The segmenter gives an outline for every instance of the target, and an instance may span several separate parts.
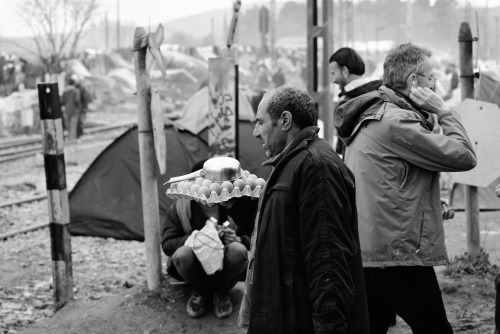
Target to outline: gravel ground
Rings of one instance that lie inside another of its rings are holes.
[[[17,333],[32,327],[27,333],[96,333],[113,332],[120,327],[122,333],[174,333],[195,331],[206,333],[231,333],[242,332],[235,327],[236,315],[226,321],[221,321],[212,316],[205,316],[202,321],[190,319],[185,315],[183,303],[179,294],[172,293],[169,286],[164,287],[167,292],[153,295],[144,290],[146,262],[144,244],[139,242],[87,237],[71,237],[75,302],[53,315],[51,249],[49,232],[46,228],[0,240],[0,333]],[[456,333],[492,333],[494,328],[494,305],[495,293],[492,277],[476,277],[457,272],[452,276],[445,276],[443,268],[438,268],[438,276],[449,319]],[[0,164],[0,203],[21,199],[45,193],[45,179],[42,156]],[[47,201],[43,200],[12,207],[0,208],[0,234],[48,222]],[[86,143],[65,149],[67,188],[71,189],[92,161],[112,140],[100,143]],[[488,252],[493,263],[500,263],[500,212],[481,213],[481,245]],[[448,249],[451,257],[465,253],[465,213],[458,213],[454,220],[445,224]],[[134,119],[133,107],[115,110],[102,115],[89,115],[89,119],[107,121]],[[390,333],[412,333],[400,318],[397,327],[391,329]],[[94,324],[90,332],[81,321],[83,314],[86,322]],[[241,295],[241,285],[235,294]],[[137,300],[147,300],[147,305]],[[71,331],[67,331],[68,326],[74,327]],[[166,260],[162,254],[162,264]]]

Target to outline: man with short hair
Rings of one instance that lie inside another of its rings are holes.
[[[345,162],[354,173],[356,181],[356,202],[358,210],[360,237],[370,317],[370,329],[372,334],[386,333],[394,313],[398,314],[412,329],[413,333],[454,333],[447,319],[438,283],[433,267],[448,264],[443,225],[443,219],[451,218],[451,212],[441,209],[439,172],[468,171],[476,166],[476,157],[471,143],[457,113],[449,108],[433,90],[435,81],[430,61],[431,51],[409,43],[397,46],[389,52],[384,63],[384,85],[378,90],[350,100],[337,109],[334,120],[338,133],[346,145]],[[434,133],[431,114],[436,114],[443,133]]]
[[[244,197],[235,200],[228,212],[238,226],[252,233],[251,244],[245,291],[240,310],[239,325],[248,328],[248,333],[271,334],[355,333],[364,334],[369,333],[365,293],[358,235],[354,180],[352,174],[335,153],[328,142],[318,136],[316,103],[305,90],[285,85],[266,93],[259,105],[253,135],[260,140],[269,160],[263,163],[274,167],[258,202]]]
[[[330,58],[329,63],[329,68],[333,79],[333,83],[338,84],[340,89],[339,99],[336,108],[346,102],[350,99],[378,89],[382,84],[382,80],[374,77],[364,77],[365,69],[365,64],[361,58],[355,50],[347,47],[339,48]],[[336,145],[336,152],[343,156],[344,154],[345,147],[339,138]]]
[[[354,49],[345,47],[339,49],[330,57],[329,64],[330,72],[333,78],[333,83],[339,84],[340,91],[339,98],[339,103],[377,89],[382,85],[382,80],[374,77],[364,77],[365,71],[365,65],[362,59]]]

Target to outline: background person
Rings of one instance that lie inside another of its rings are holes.
[[[76,82],[74,78],[70,78],[68,81],[68,85],[65,88],[61,99],[61,103],[63,110],[65,127],[68,132],[68,136],[70,140],[77,138],[77,129],[82,106],[81,101],[81,96],[80,92],[76,86]]]
[[[333,83],[338,84],[340,89],[339,100],[335,108],[353,98],[378,89],[382,84],[382,80],[374,77],[364,77],[365,69],[365,65],[362,59],[354,49],[346,47],[344,47],[337,50],[329,59],[329,66],[330,72],[333,78]],[[336,144],[336,152],[339,154],[344,155],[345,146],[339,138]]]
[[[409,43],[397,46],[390,51],[384,62],[384,84],[379,90],[352,99],[337,109],[334,120],[339,134],[347,146],[345,157],[346,164],[354,173],[356,181],[356,201],[358,210],[360,237],[370,318],[370,329],[372,334],[386,333],[394,312],[402,317],[415,333],[454,333],[447,318],[438,283],[433,266],[449,264],[445,245],[443,218],[452,218],[453,212],[440,204],[439,172],[467,171],[475,167],[476,157],[470,141],[457,113],[451,110],[441,98],[433,92],[435,80],[430,61],[431,51]],[[443,134],[434,133],[431,114],[436,114],[442,128]]]

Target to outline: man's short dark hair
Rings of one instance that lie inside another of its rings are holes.
[[[365,72],[365,65],[363,61],[356,51],[351,48],[344,47],[337,50],[330,58],[329,63],[335,62],[341,67],[347,67],[350,73],[357,75],[363,75]]]
[[[391,87],[395,89],[406,89],[407,85],[406,81],[412,73],[419,73],[420,67],[432,54],[430,50],[410,43],[404,43],[406,44],[401,44],[391,49],[385,59],[383,67],[384,69],[383,80],[383,84]]]
[[[318,114],[315,102],[314,101],[307,91],[291,85],[283,85],[269,92],[268,94],[272,94],[268,106],[267,111],[273,121],[277,120],[283,111],[289,111],[292,115],[293,122],[301,129],[310,126],[316,125]]]

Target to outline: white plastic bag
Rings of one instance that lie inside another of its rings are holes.
[[[222,269],[223,265],[224,251],[224,246],[219,237],[218,232],[214,225],[215,224],[208,219],[205,225],[200,231],[197,230],[193,231],[186,241],[185,244],[193,249],[193,251],[200,262],[207,275],[212,275],[217,271]]]

